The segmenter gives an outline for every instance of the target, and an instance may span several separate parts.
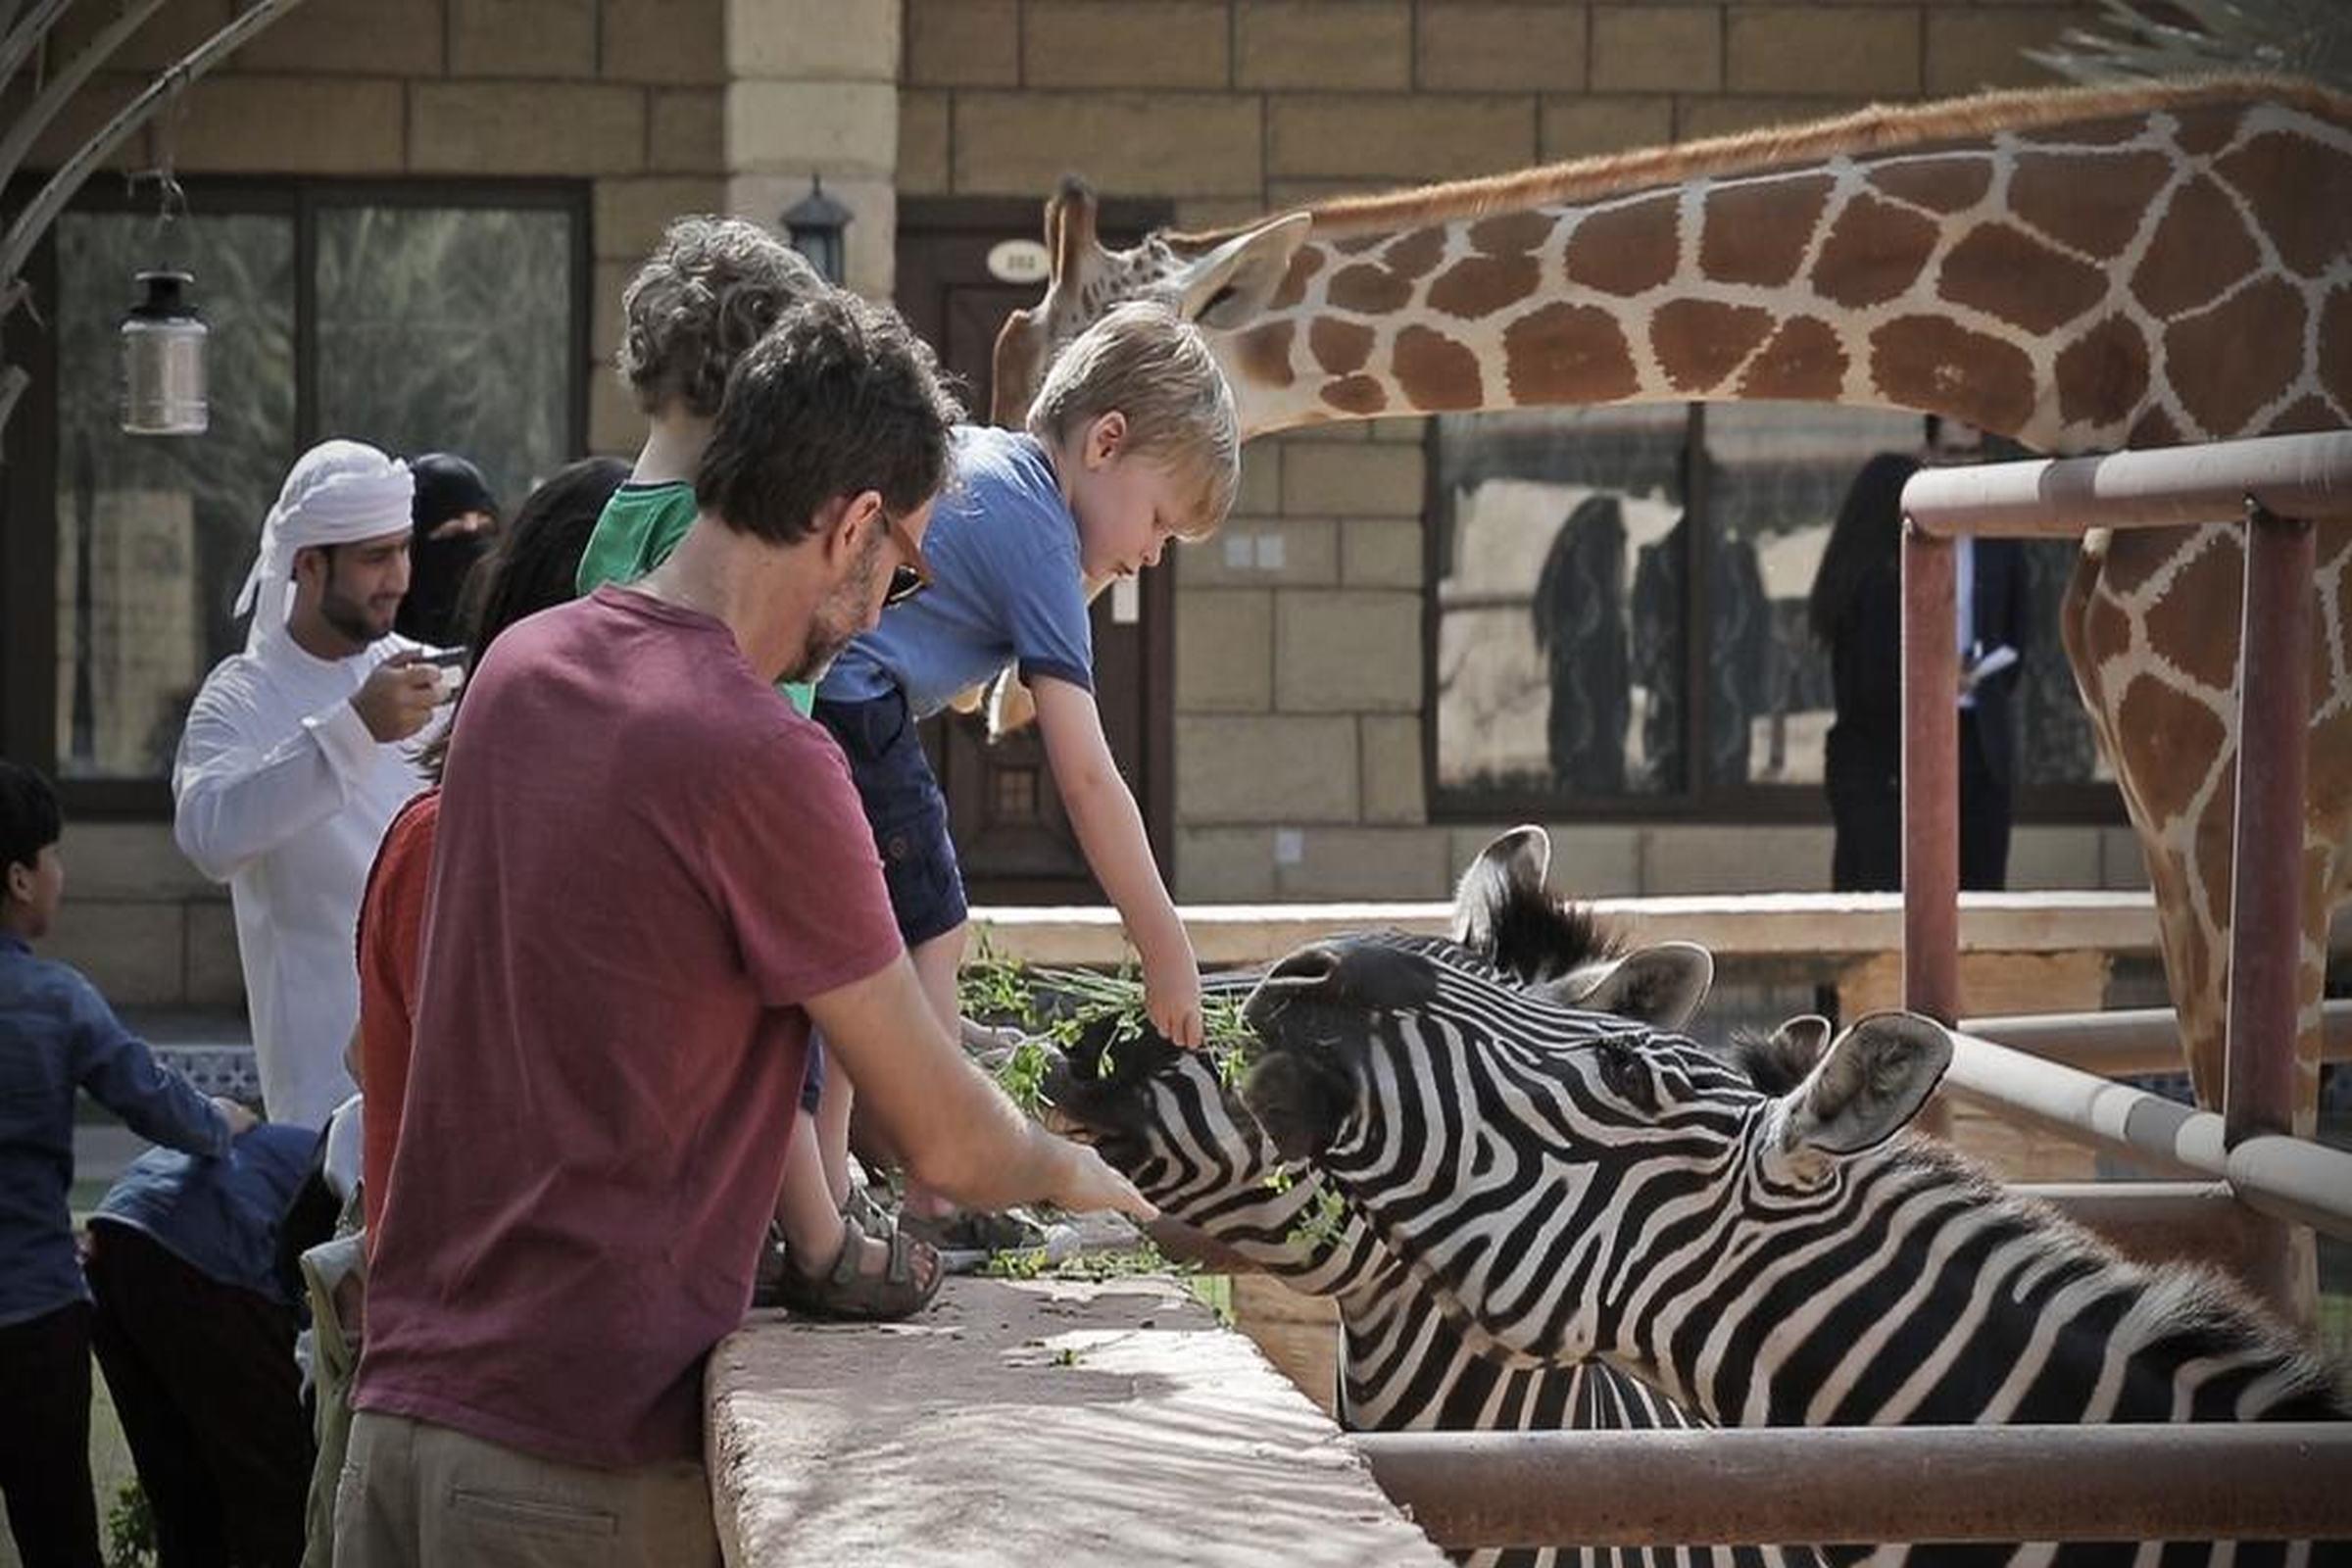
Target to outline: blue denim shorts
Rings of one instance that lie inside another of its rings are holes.
[[[956,929],[964,922],[969,911],[948,821],[947,803],[924,753],[903,692],[895,690],[885,696],[861,702],[816,701],[812,715],[831,732],[844,753],[881,858],[892,907],[904,941],[910,949]]]

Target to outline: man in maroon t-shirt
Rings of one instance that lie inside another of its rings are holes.
[[[897,935],[873,843],[838,749],[769,690],[778,677],[808,679],[925,572],[916,544],[943,477],[953,409],[927,354],[893,313],[839,294],[792,312],[737,366],[696,484],[701,516],[671,558],[648,578],[531,617],[503,634],[475,675],[448,757],[406,1112],[371,1267],[367,1340],[337,1508],[336,1558],[344,1568],[425,1562],[567,1560],[565,1546],[601,1542],[599,1561],[674,1564],[718,1561],[701,1454],[700,1386],[709,1350],[741,1320],[791,1134],[810,1026],[819,1026],[921,1181],[980,1208],[1032,1200],[1150,1215],[1150,1207],[1095,1155],[1027,1122],[966,1059],[929,1010]]]

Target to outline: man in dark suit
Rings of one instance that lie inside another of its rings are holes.
[[[1955,540],[1956,634],[1960,644],[1960,876],[1964,890],[1999,890],[2005,886],[2015,786],[2018,717],[2015,697],[2027,644],[2028,581],[2024,549],[2017,539],[1959,537]],[[1975,427],[1927,416],[1927,465],[1933,466],[1975,462],[1983,458],[1983,434]]]

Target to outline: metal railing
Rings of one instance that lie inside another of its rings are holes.
[[[1922,471],[1903,490],[1905,1005],[1951,1025],[1958,1015],[1957,657],[1953,534],[2078,535],[2090,528],[2159,527],[2245,518],[2247,533],[2240,648],[2238,751],[2226,1092],[2218,1128],[2226,1152],[2194,1168],[2223,1175],[2269,1215],[2332,1218],[2328,1193],[2305,1191],[2302,1161],[2277,1148],[2291,1127],[2302,932],[2298,903],[2307,771],[2314,518],[2352,515],[2352,432],[2269,437],[2173,450]],[[2284,1224],[2268,1226],[2259,1286],[2278,1304],[2292,1305],[2301,1293]],[[2004,1108],[2027,1110],[2010,1097],[2027,1081],[2023,1073],[1986,1068],[1975,1092]],[[2082,1113],[2044,1122],[2048,1126],[2081,1129]]]

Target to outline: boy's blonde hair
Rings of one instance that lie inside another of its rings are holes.
[[[616,361],[642,411],[652,416],[674,404],[695,416],[715,416],[730,368],[791,306],[823,295],[830,287],[797,251],[758,224],[742,219],[694,216],[674,220],[623,294],[624,330]]]
[[[1200,332],[1160,304],[1133,301],[1113,309],[1062,350],[1050,367],[1027,417],[1029,432],[1048,444],[1059,444],[1103,415],[1116,411],[1127,419],[1125,455],[1152,460],[1167,467],[1188,490],[1187,519],[1177,533],[1194,541],[1214,534],[1230,510],[1238,488],[1240,436],[1233,396]]]

